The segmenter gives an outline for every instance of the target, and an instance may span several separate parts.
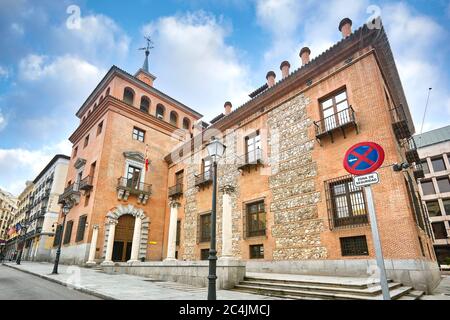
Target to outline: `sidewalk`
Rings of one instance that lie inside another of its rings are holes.
[[[132,275],[120,274],[108,274],[104,273],[100,270],[85,268],[74,266],[59,265],[59,274],[52,275],[53,264],[47,263],[22,261],[20,266],[14,263],[3,263],[3,265],[29,273],[60,284],[104,299],[117,300],[206,300],[207,296],[207,288],[200,288],[174,282],[154,280],[150,278],[146,278]],[[278,298],[238,292],[227,290],[217,290],[217,300],[273,300]]]

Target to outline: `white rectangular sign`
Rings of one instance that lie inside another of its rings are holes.
[[[377,173],[375,172],[369,174],[360,176],[354,176],[353,181],[355,187],[360,187],[369,185],[379,183],[379,177]]]

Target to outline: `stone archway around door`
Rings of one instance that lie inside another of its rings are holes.
[[[142,209],[136,208],[130,204],[128,205],[119,205],[107,213],[105,225],[105,233],[102,257],[104,265],[112,263],[112,256],[116,226],[120,217],[124,215],[131,215],[135,217],[135,223],[134,230],[137,226],[140,232],[136,236],[133,231],[133,243],[136,239],[138,244],[137,255],[138,260],[145,259],[147,252],[147,247],[149,228],[150,221]]]

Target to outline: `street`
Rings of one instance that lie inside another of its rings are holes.
[[[0,265],[0,299],[3,300],[99,300],[99,298],[89,295],[80,292],[38,277]]]

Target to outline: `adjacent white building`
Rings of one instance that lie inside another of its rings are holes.
[[[414,136],[414,140],[416,144],[423,169],[424,177],[419,180],[419,186],[422,200],[428,214],[432,229],[433,237],[433,244],[437,259],[440,265],[450,265],[450,125],[445,127]]]
[[[51,250],[53,246],[54,237],[56,224],[60,210],[58,203],[59,196],[64,192],[64,188],[70,157],[63,155],[56,155],[38,175],[33,181],[34,189],[31,195],[29,214],[27,218],[28,226],[26,231],[25,244],[23,255],[23,260],[44,261],[49,261],[51,258]]]

